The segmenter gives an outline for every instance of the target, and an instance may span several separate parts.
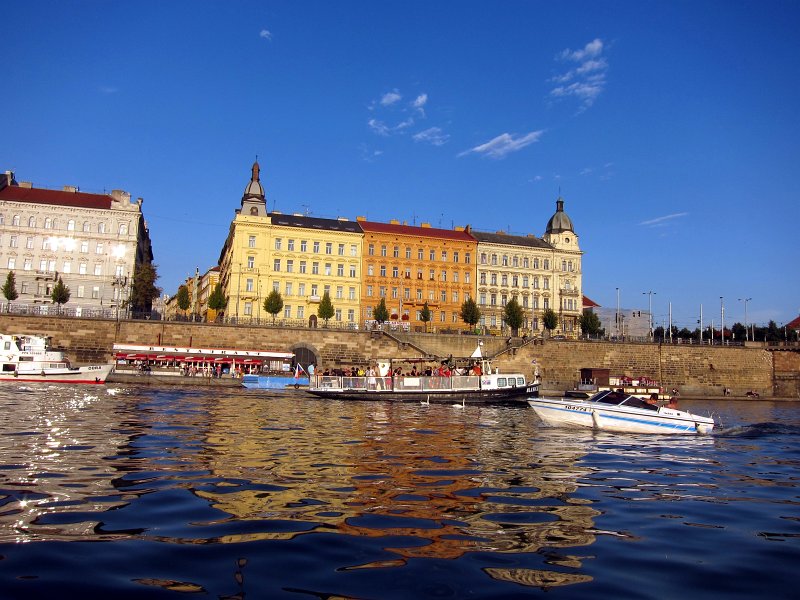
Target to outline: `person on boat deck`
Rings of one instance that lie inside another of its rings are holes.
[[[481,368],[480,364],[476,362],[473,367],[472,370],[472,374],[476,376],[480,376],[482,374],[481,372]]]
[[[646,401],[648,404],[655,405],[657,404],[658,396],[658,394],[654,393],[652,393],[648,399]]]
[[[429,364],[425,369],[425,376],[430,377],[433,375],[433,371],[431,366]]]
[[[415,364],[412,368],[410,375],[415,378],[418,374]]]
[[[667,408],[676,409],[678,409],[678,402],[676,397],[672,396],[669,400],[667,405]]]

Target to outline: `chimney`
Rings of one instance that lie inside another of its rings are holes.
[[[66,192],[75,193],[80,189],[75,186],[74,186],[67,185],[63,186],[62,191]]]
[[[400,224],[399,220],[395,219],[391,219],[389,223],[393,225],[398,225]]]
[[[430,223],[424,222],[420,224],[420,227],[425,228],[431,228],[431,227]]]

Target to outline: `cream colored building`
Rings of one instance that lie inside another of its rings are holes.
[[[261,182],[259,164],[255,163],[239,209],[236,213],[220,256],[220,284],[229,301],[225,313],[226,320],[272,322],[272,317],[263,308],[264,301],[272,289],[279,291],[284,303],[282,314],[276,316],[276,322],[299,325],[316,325],[319,304],[325,292],[329,294],[334,310],[330,325],[357,327],[360,299],[362,231],[357,222],[344,219],[325,219],[296,214],[291,215],[267,211],[266,200]]]
[[[470,232],[477,241],[477,288],[476,301],[482,315],[481,324],[494,333],[505,333],[503,314],[506,303],[515,296],[526,318],[519,334],[538,335],[543,332],[542,313],[550,307],[559,317],[558,328],[551,333],[575,337],[578,333],[578,319],[581,313],[581,250],[570,219],[563,210],[563,200],[558,198],[556,211],[549,221],[543,237],[510,235],[505,233]]]
[[[80,315],[100,312],[107,315],[119,314],[123,309],[129,315],[128,300],[136,265],[153,261],[149,231],[142,212],[142,198],[132,202],[129,193],[115,189],[109,194],[93,194],[82,192],[76,187],[66,186],[61,190],[38,188],[27,182],[17,183],[11,171],[0,174],[0,279],[4,282],[10,270],[15,272],[18,305],[37,305],[43,313],[52,302],[50,294],[60,276],[72,295],[64,308]],[[137,309],[149,312],[150,306]]]

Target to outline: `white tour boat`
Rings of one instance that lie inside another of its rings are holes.
[[[16,335],[0,334],[0,381],[93,384],[103,384],[113,368],[112,364],[72,367],[63,352],[49,349],[48,337],[33,335]]]
[[[443,365],[452,364],[447,369],[447,375],[435,374],[428,376],[420,374],[397,373],[395,366],[405,364],[422,364],[436,362],[433,358],[378,360],[379,372],[361,376],[325,375],[316,374],[310,378],[309,394],[328,399],[362,400],[418,401],[424,404],[443,402],[477,403],[524,402],[527,398],[539,395],[539,380],[530,381],[523,373],[500,373],[487,359],[483,359],[480,344],[468,359],[438,361]],[[458,367],[456,363],[461,363],[464,367]]]
[[[604,431],[634,433],[703,434],[711,433],[715,424],[711,417],[692,414],[675,408],[653,404],[629,394],[609,390],[600,392],[585,400],[570,398],[561,399],[551,398],[531,398],[528,402],[540,419],[547,425],[581,427]]]

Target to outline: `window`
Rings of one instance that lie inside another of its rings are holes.
[[[9,257],[8,260],[8,264],[7,268],[10,270],[16,269],[15,268],[15,257]]]
[[[304,260],[299,262],[299,273],[301,274],[305,274],[306,272],[306,260],[305,262]]]
[[[243,314],[247,316],[252,316],[253,312],[252,311],[253,304],[249,301],[245,301],[247,302],[244,302],[244,309]]]
[[[285,305],[284,308],[284,318],[288,319],[291,318],[291,309],[292,309],[291,305]]]
[[[92,289],[92,293],[91,295],[92,299],[99,299],[100,295],[100,291],[99,286],[93,286]]]
[[[404,288],[403,293],[403,297],[405,300],[409,300],[410,298],[410,288]]]
[[[28,236],[26,240],[26,249],[33,249],[34,245],[34,237],[30,236]]]
[[[344,264],[340,263],[338,264],[337,265],[337,276],[342,277],[344,276]]]
[[[343,256],[344,256],[345,252],[345,244],[341,243],[339,244],[338,245],[338,255]]]
[[[256,236],[252,235],[250,235],[248,239],[248,247],[251,248],[255,248],[256,246]]]
[[[368,297],[372,297],[373,295],[373,289],[372,285],[368,285],[366,289],[366,294]]]
[[[406,247],[405,250],[405,258],[407,259],[411,259],[411,247]]]
[[[128,224],[126,223],[121,223],[119,226],[119,235],[127,235],[128,233]]]
[[[380,286],[379,289],[379,295],[380,297],[385,298],[386,296],[386,287],[384,286]]]
[[[429,253],[429,260],[431,261],[435,261],[435,250],[433,249],[431,249]]]
[[[368,246],[368,255],[370,256],[374,256],[374,254],[375,248],[373,243],[370,243]]]
[[[496,294],[492,293],[491,295],[490,293],[490,305],[495,306],[497,303],[497,298]]]
[[[441,273],[441,280],[442,282],[446,282],[447,280],[447,272],[444,270],[442,270]]]
[[[561,266],[561,270],[564,272],[568,271],[567,270],[567,264],[566,260],[562,260]]]
[[[550,268],[550,264],[549,259],[544,259],[543,262],[543,269],[545,270],[549,270]]]
[[[28,292],[28,282],[22,282],[21,285],[21,293],[23,294],[27,294]]]
[[[311,296],[315,296],[314,297],[318,296],[318,285],[316,284],[312,284],[311,287]]]
[[[278,281],[273,281],[272,286],[274,291],[278,293],[279,293],[280,289],[280,282]],[[259,286],[259,291],[260,289],[260,284]]]
[[[505,306],[507,304],[508,298],[506,294],[501,294],[501,306]]]
[[[539,278],[538,276],[534,276],[532,282],[533,280],[533,287],[534,289],[538,289],[539,287]]]
[[[106,223],[104,222],[100,222],[98,225],[98,233],[104,234],[106,231]]]
[[[546,290],[550,288],[550,278],[548,277],[543,277],[543,289],[547,289]]]
[[[18,239],[16,235],[11,235],[10,238],[10,247],[15,249],[18,245]]]
[[[352,244],[350,247],[350,256],[352,257],[356,257],[357,255],[357,246],[356,244]]]
[[[508,277],[505,273],[501,275],[501,285],[505,287],[509,286],[508,285]]]
[[[452,294],[452,302],[454,303],[458,303],[459,299],[459,295],[458,291],[453,291]]]
[[[102,264],[95,264],[94,267],[94,274],[95,276],[99,276],[102,275]]]
[[[18,215],[14,215],[12,218],[12,226],[19,226],[20,224],[20,216]]]
[[[303,319],[304,317],[304,306],[298,306],[297,309],[297,318],[299,319]]]
[[[386,275],[386,267],[385,265],[381,265],[380,268],[380,275],[381,277],[385,277]]]
[[[480,264],[484,264],[484,265],[488,263],[487,258],[487,254],[483,253],[481,253],[480,258]]]
[[[453,271],[453,281],[454,283],[458,283],[459,279],[459,274],[456,270],[454,273]]]
[[[356,273],[356,267],[355,265],[351,265],[349,271],[350,276],[351,278],[355,278],[357,276]]]
[[[274,244],[275,248],[275,250],[281,250],[282,246],[282,239],[280,238],[275,238]]]
[[[340,300],[344,298],[343,286],[337,286],[336,289],[336,293],[335,297]]]
[[[512,266],[515,267],[519,267],[519,258],[518,256],[514,256],[512,259]]]
[[[491,257],[491,263],[493,266],[497,266],[498,264],[498,258],[496,254],[492,254]]]
[[[416,291],[416,299],[418,300],[422,300],[423,298],[423,290],[418,288]]]
[[[248,278],[247,280],[246,278],[246,286],[245,291],[248,292],[252,292],[254,289],[254,281],[252,278]]]
[[[347,318],[348,322],[353,323],[355,320],[355,310],[353,309],[348,309],[348,313]]]
[[[249,269],[253,269],[254,267],[254,256],[248,256],[247,259],[247,268]]]
[[[295,249],[295,240],[293,239],[289,239],[287,243],[287,250],[290,251],[294,251]]]
[[[399,246],[394,246],[393,251],[393,257],[395,258],[399,258]]]
[[[319,253],[320,251],[320,242],[318,241],[314,241],[313,244],[313,252],[315,253]]]
[[[348,292],[348,299],[351,300],[355,300],[356,298],[356,291],[355,287],[349,287]]]
[[[492,286],[496,286],[497,284],[497,275],[496,273],[492,273],[490,276],[490,281]]]
[[[535,269],[539,269],[539,264],[540,266],[539,259],[538,257],[533,259],[533,268]]]
[[[340,308],[336,308],[338,309],[335,309],[335,313],[334,317],[335,321],[341,322],[342,320],[342,312]]]
[[[82,275],[86,275],[87,273],[87,263],[83,262],[81,262],[79,266],[79,274]]]
[[[51,218],[47,217],[48,218],[45,218],[44,228],[46,229],[50,229],[53,227]]]
[[[397,278],[399,277],[399,269],[397,266],[393,266],[392,269],[392,277]]]
[[[529,284],[529,279],[527,275],[523,275],[522,280],[522,287],[524,288],[528,288]]]
[[[523,257],[523,268],[529,268],[529,261],[528,257]]]
[[[302,297],[306,296],[305,295],[305,283],[299,283],[298,288],[298,295]]]
[[[36,220],[35,217],[31,216],[28,221],[28,227],[33,228],[35,228],[36,224]]]
[[[29,271],[32,270],[32,259],[28,258],[25,258],[24,261],[24,267],[23,267],[25,271]],[[68,271],[64,270],[65,274],[66,273]]]
[[[440,314],[440,322],[445,322],[446,320],[446,313],[445,311],[441,311]]]
[[[319,262],[316,262],[316,261],[312,263],[312,274],[314,275],[318,275],[319,273]]]
[[[550,308],[549,304],[549,300],[548,298],[544,298],[543,301],[543,308],[546,309]]]
[[[386,257],[387,255],[387,247],[385,244],[381,246],[381,255],[382,257]]]
[[[82,240],[80,246],[80,252],[83,253],[88,253],[89,249],[89,245],[88,241],[84,240]]]
[[[303,252],[307,252],[307,241],[305,240],[301,240],[300,245],[300,251]]]
[[[394,299],[397,299],[399,296],[399,291],[398,287],[392,287],[392,293],[391,291],[392,296],[390,296]]]
[[[47,261],[46,259],[42,259],[41,261],[40,259],[39,270],[42,271],[47,271]]]
[[[470,272],[465,272],[464,277],[464,282],[466,283],[470,283],[471,281],[471,276]]]
[[[70,231],[74,231],[75,229],[75,221],[71,219],[68,222],[67,226],[67,230]]]
[[[88,221],[84,221],[82,227],[82,231],[85,233],[89,233],[90,231],[90,224]]]
[[[280,272],[281,268],[281,260],[279,259],[274,259],[273,267],[273,271],[278,272]]]
[[[374,265],[370,264],[369,264],[367,269],[368,275],[369,277],[374,276]]]
[[[332,267],[331,263],[326,263],[325,266],[325,275],[327,276],[331,276],[332,272]]]
[[[79,285],[77,289],[77,297],[82,298],[83,298],[85,294],[84,291],[84,287],[83,285]]]
[[[327,242],[326,245],[325,253],[329,255],[331,255],[333,250],[333,245],[331,242]]]
[[[423,250],[424,249],[420,248],[418,250],[418,260],[423,260]]]
[[[293,271],[294,261],[290,259],[286,261],[286,272],[288,273],[292,273]]]

